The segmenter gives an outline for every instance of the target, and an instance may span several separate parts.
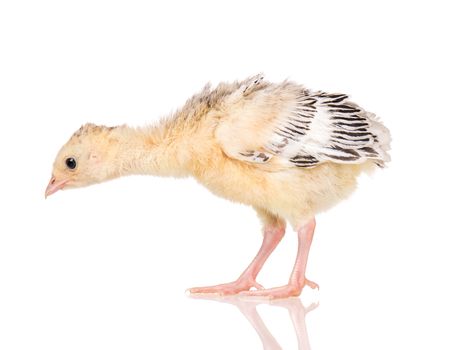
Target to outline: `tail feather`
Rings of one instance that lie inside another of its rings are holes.
[[[376,142],[373,147],[378,154],[380,159],[378,159],[377,165],[384,166],[384,164],[391,161],[391,158],[389,152],[391,148],[390,146],[391,142],[391,135],[389,129],[385,127],[375,114],[367,112],[367,117],[371,123],[371,131],[375,134],[376,138]]]

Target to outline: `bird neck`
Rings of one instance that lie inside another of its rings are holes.
[[[118,127],[116,131],[117,149],[114,161],[119,176],[139,174],[144,175],[170,176],[179,177],[187,176],[189,167],[190,160],[187,153],[184,149],[188,141],[181,137],[176,138],[169,128],[164,122],[159,125],[149,127],[135,128],[124,126]]]

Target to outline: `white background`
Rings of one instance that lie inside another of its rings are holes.
[[[125,178],[93,187],[58,193],[45,201],[43,195],[57,150],[82,123],[141,125],[155,121],[176,108],[208,81],[236,80],[264,71],[268,80],[279,81],[288,77],[314,89],[349,93],[361,106],[378,114],[393,133],[393,163],[370,178],[362,176],[359,190],[347,201],[320,216],[306,275],[321,285],[320,292],[305,291],[301,298],[307,308],[312,301],[320,304],[306,316],[307,334],[299,334],[304,342],[308,336],[312,349],[451,349],[452,301],[451,269],[450,186],[451,75],[450,14],[445,1],[300,1],[296,2],[234,1],[164,1],[2,1],[0,7],[0,106],[1,126],[0,149],[0,349],[262,349],[260,338],[235,305],[188,298],[183,292],[188,287],[234,280],[251,259],[260,245],[260,224],[251,209],[217,198],[192,180],[140,177]],[[295,256],[296,237],[290,230],[258,279],[264,286],[275,286],[286,282]],[[297,339],[286,309],[266,304],[256,307],[267,327],[283,349],[297,349]],[[238,305],[252,311],[252,303]],[[278,348],[267,341],[267,349]]]

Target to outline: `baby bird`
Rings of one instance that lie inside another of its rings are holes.
[[[389,161],[390,133],[376,117],[349,100],[347,94],[312,91],[294,82],[270,83],[258,75],[239,82],[219,84],[214,90],[208,85],[199,93],[195,95],[179,110],[155,125],[139,128],[124,126],[110,127],[87,124],[81,127],[60,150],[54,162],[52,176],[45,193],[46,197],[62,189],[81,187],[132,174],[142,174],[181,177],[192,176],[216,195],[252,206],[263,223],[263,242],[256,256],[235,282],[188,289],[191,294],[247,295],[274,298],[282,298],[299,295],[305,285],[315,288],[319,286],[305,277],[306,265],[315,227],[315,215],[331,207],[348,196],[355,188],[358,175],[377,166],[382,167]],[[298,236],[298,250],[294,267],[287,285],[265,290],[255,279],[266,261],[285,234],[286,221],[294,228]]]

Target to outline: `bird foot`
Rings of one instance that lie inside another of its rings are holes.
[[[257,290],[264,289],[263,286],[256,282],[254,278],[248,277],[243,277],[233,282],[211,286],[201,287],[197,287],[191,288],[187,290],[191,295],[202,294],[211,294],[224,296],[225,295],[234,295],[244,291],[250,291],[251,288],[256,288]]]
[[[300,295],[303,288],[307,285],[313,289],[319,289],[318,284],[309,280],[305,279],[302,284],[296,283],[290,283],[284,286],[273,288],[266,289],[252,290],[240,292],[241,297],[242,296],[259,297],[271,299],[279,299],[292,297],[296,297]]]

